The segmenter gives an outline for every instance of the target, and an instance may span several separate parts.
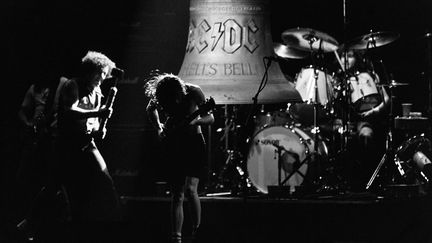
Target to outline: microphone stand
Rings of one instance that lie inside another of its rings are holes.
[[[268,71],[274,58],[272,57],[264,57],[263,60],[264,65],[265,69],[263,76],[258,89],[256,93],[252,99],[253,100],[253,104],[249,112],[245,122],[244,127],[247,128],[250,120],[250,118],[256,108],[258,104],[258,97],[259,95],[265,87],[268,81]]]
[[[425,34],[426,40],[426,72],[426,76],[428,83],[428,98],[427,113],[427,117],[432,120],[432,70],[431,72],[432,64],[432,33],[429,32]]]
[[[268,81],[268,72],[272,62],[275,58],[273,57],[263,57],[263,61],[265,69],[263,76],[257,91],[253,98],[252,97],[253,103],[249,111],[246,119],[244,123],[243,130],[248,129],[248,126],[251,119],[250,119],[255,110],[258,105],[258,97],[259,95],[265,87]],[[243,186],[243,200],[246,200],[248,196],[248,188],[249,182],[247,181],[243,181],[242,177],[242,184],[243,183],[247,186]],[[247,179],[247,175],[242,176]]]

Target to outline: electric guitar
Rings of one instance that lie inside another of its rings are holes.
[[[114,86],[110,88],[105,105],[106,108],[112,108],[114,103],[114,102],[118,89]],[[102,140],[105,136],[107,134],[103,132],[106,128],[107,123],[110,117],[106,117],[106,118],[101,119],[98,131],[98,134],[102,134],[101,135],[100,139]]]
[[[20,134],[21,140],[26,142],[35,146],[39,144],[49,133],[49,129],[46,116],[45,116],[44,112],[41,112],[38,116],[34,118],[32,127],[23,127],[23,129]]]
[[[203,113],[208,112],[214,109],[216,104],[214,100],[211,96],[205,103],[199,106],[198,110],[195,111],[191,114],[181,119],[168,118],[166,122],[164,124],[164,135],[167,137],[171,136],[175,134],[184,128],[188,126],[190,122],[195,119],[198,115]]]

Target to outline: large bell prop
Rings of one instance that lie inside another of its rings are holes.
[[[253,103],[253,98],[257,92],[265,72],[264,57],[273,56],[273,44],[270,29],[268,0],[190,0],[190,20],[188,41],[184,59],[179,74],[184,81],[200,86],[205,94],[214,98],[217,104],[246,104]],[[262,104],[271,103],[296,102],[301,101],[301,97],[292,83],[286,80],[277,62],[272,62],[268,71],[268,82],[258,97],[258,103]]]

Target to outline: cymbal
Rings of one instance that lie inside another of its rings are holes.
[[[393,82],[390,82],[390,84],[381,84],[377,86],[386,86],[390,87],[405,86],[410,84],[408,83],[400,83],[395,81],[391,81]]]
[[[317,51],[330,52],[334,51],[338,49],[339,44],[336,39],[335,39],[326,33],[309,28],[304,28],[296,27],[298,28],[289,29],[284,31],[281,36],[284,43],[288,46],[307,51]]]
[[[392,42],[399,38],[400,34],[393,32],[384,32],[380,31],[382,32],[372,32],[368,34],[361,36],[358,37],[348,42],[347,46],[346,44],[346,49],[351,49],[358,50],[378,47],[383,46]]]
[[[298,59],[303,59],[309,56],[309,53],[306,51],[301,50],[290,47],[286,45],[284,45],[280,43],[274,43],[273,47],[274,49],[275,54],[281,58]]]

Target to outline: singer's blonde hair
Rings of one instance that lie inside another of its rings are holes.
[[[110,76],[111,72],[112,69],[116,67],[116,64],[105,55],[99,52],[93,51],[88,51],[86,55],[81,59],[81,76],[84,76],[89,75],[97,71],[103,70],[105,67],[109,67],[108,75]]]

